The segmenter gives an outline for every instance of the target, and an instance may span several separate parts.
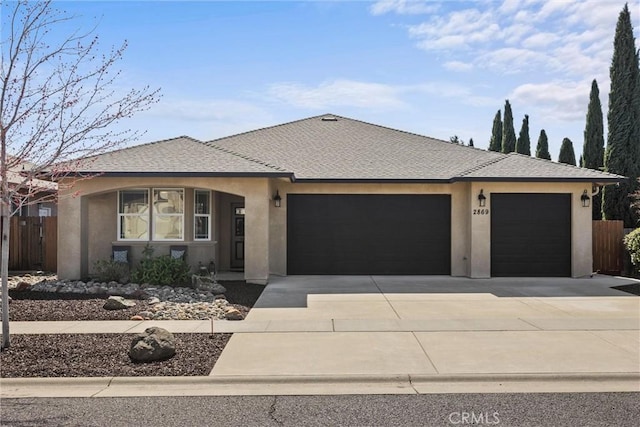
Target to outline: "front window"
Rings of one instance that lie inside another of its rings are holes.
[[[180,189],[153,189],[153,240],[184,240],[184,190]]]
[[[194,240],[210,240],[211,236],[210,232],[211,228],[211,193],[207,190],[194,190]]]
[[[149,222],[149,192],[145,189],[138,189],[134,190],[124,190],[119,192],[118,213],[118,234],[119,240],[148,240]]]

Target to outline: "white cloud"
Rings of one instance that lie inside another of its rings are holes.
[[[437,38],[432,38],[426,39],[418,43],[418,47],[427,50],[446,50],[458,48],[467,48],[468,46],[464,36],[460,35],[448,35]]]
[[[475,69],[488,68],[498,73],[511,74],[526,72],[538,66],[541,73],[555,78],[564,77],[578,78],[608,66],[611,54],[611,44],[616,21],[622,5],[616,0],[562,1],[557,0],[506,0],[499,5],[491,1],[469,3],[470,8],[451,8],[450,12],[431,17],[421,23],[407,26],[409,37],[416,39],[416,46],[426,51],[447,52],[443,66],[448,69],[459,63],[472,64]]]
[[[478,66],[507,74],[514,74],[526,71],[530,71],[539,66],[556,66],[554,58],[549,57],[547,54],[537,51],[526,49],[506,47],[484,53],[475,59]]]
[[[388,85],[348,80],[336,80],[331,82],[325,82],[315,87],[305,85],[297,83],[277,83],[270,86],[268,92],[270,96],[297,107],[316,109],[322,109],[335,106],[346,106],[370,108],[397,108],[405,105],[398,96],[398,89]]]
[[[511,14],[515,12],[515,11],[519,9],[521,2],[520,0],[506,0],[498,7],[498,12],[502,14]]]
[[[552,44],[558,41],[560,37],[556,34],[547,32],[542,32],[540,33],[534,34],[527,38],[522,41],[522,47],[529,49],[535,49],[547,47]]]
[[[378,110],[395,110],[409,107],[409,97],[422,94],[440,98],[455,99],[464,104],[471,105],[487,105],[488,99],[480,96],[475,96],[469,87],[454,83],[443,81],[420,83],[405,85],[395,85],[347,80],[334,80],[313,86],[290,82],[272,84],[267,91],[268,96],[297,107],[313,109],[325,109],[335,107],[355,107]],[[491,100],[492,104],[497,101]]]
[[[529,83],[518,86],[509,96],[511,103],[519,105],[521,109],[533,108],[538,111],[536,115],[544,121],[550,121],[554,122],[563,121],[577,121],[585,119],[586,109],[588,102],[591,85],[591,80],[585,81],[576,82],[572,81],[554,81],[545,83],[535,84]]]
[[[436,3],[430,2],[423,0],[381,0],[374,3],[370,8],[370,12],[374,15],[381,15],[392,12],[397,14],[404,15],[426,14],[435,12],[439,9],[439,5]]]
[[[266,113],[261,108],[253,104],[232,100],[214,100],[208,101],[184,99],[174,99],[164,98],[146,114],[150,115],[195,122],[222,121],[244,117],[251,117],[262,116]]]
[[[444,68],[453,71],[467,72],[473,70],[474,66],[470,63],[459,61],[448,61],[443,64]]]

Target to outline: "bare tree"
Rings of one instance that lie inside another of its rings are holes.
[[[79,158],[99,154],[140,137],[139,132],[110,130],[115,123],[149,107],[159,99],[159,90],[152,90],[148,87],[120,92],[116,85],[121,71],[114,68],[126,49],[126,41],[118,48],[112,48],[105,53],[101,49],[94,29],[88,32],[65,32],[74,17],[52,6],[51,1],[37,2],[20,0],[11,6],[3,5],[0,75],[0,198],[2,213],[2,350],[9,347],[8,265],[9,251],[9,218],[23,206],[44,199],[33,196],[40,190],[37,180],[45,177],[56,180],[72,173]]]

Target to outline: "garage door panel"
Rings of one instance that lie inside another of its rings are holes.
[[[491,276],[571,276],[571,194],[544,194],[491,194]]]
[[[288,228],[287,232],[288,256],[288,274],[450,274],[450,195],[310,195],[296,194],[288,196]]]

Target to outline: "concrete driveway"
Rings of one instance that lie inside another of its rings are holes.
[[[611,288],[633,281],[605,276],[581,279],[520,278],[473,279],[435,276],[274,276],[245,321],[251,332],[235,333],[210,374],[215,377],[234,376],[293,376],[406,375],[415,376],[540,374],[545,375],[593,375],[630,374],[636,379],[632,389],[640,390],[637,380],[640,369],[640,298]]]

